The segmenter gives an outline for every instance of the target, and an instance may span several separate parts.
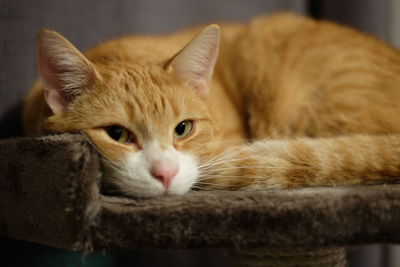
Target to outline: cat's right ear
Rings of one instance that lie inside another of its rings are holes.
[[[47,103],[54,114],[60,114],[64,112],[67,107],[75,97],[82,93],[82,90],[90,86],[96,76],[98,75],[92,63],[83,56],[71,43],[58,33],[50,30],[42,30],[37,34],[36,52],[38,69],[41,79],[45,97]]]
[[[203,96],[207,94],[211,85],[211,79],[218,54],[220,38],[220,30],[219,26],[214,24],[205,28],[197,35],[179,52],[168,62],[166,68],[168,71],[172,71],[183,81],[193,88],[193,89],[198,95]]]

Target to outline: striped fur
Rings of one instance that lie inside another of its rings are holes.
[[[211,82],[206,95],[196,93],[177,71],[188,66],[194,67],[186,62],[180,63],[174,72],[167,68],[176,57],[181,61],[182,56],[176,55],[201,28],[196,28],[174,34],[158,37],[146,36],[126,37],[101,44],[84,54],[97,73],[61,114],[53,114],[44,100],[42,86],[38,81],[27,97],[24,114],[25,132],[66,132],[80,130],[85,132],[108,161],[115,163],[122,162],[126,157],[142,150],[148,140],[156,140],[164,147],[173,147],[178,151],[191,156],[196,164],[197,183],[191,186],[195,189],[253,189],[393,183],[399,182],[400,164],[400,52],[393,47],[372,37],[349,28],[328,22],[314,20],[291,14],[278,14],[273,16],[256,18],[247,24],[221,24],[220,53]],[[103,127],[116,124],[123,126],[135,134],[136,142],[133,146],[114,142],[107,137]],[[172,132],[177,123],[186,119],[194,120],[196,124],[194,133],[183,140],[173,140]],[[201,62],[206,66],[213,65],[211,54],[215,56],[215,49],[210,55],[202,54]],[[208,51],[206,39],[198,39],[203,51]],[[202,85],[210,83],[205,77]],[[211,36],[218,33],[215,27]],[[191,72],[186,77],[199,73]]]

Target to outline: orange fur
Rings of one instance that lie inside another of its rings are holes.
[[[397,182],[400,171],[400,112],[400,54],[395,48],[370,36],[346,27],[289,14],[279,14],[274,16],[256,18],[248,24],[222,24],[220,54],[211,83],[210,92],[204,97],[198,96],[174,73],[168,72],[165,67],[199,29],[197,28],[166,36],[146,36],[128,37],[103,43],[84,54],[99,73],[93,83],[80,94],[63,114],[53,114],[44,101],[42,86],[38,81],[27,97],[24,113],[24,124],[27,133],[40,132],[68,132],[82,130],[87,134],[105,157],[112,161],[118,161],[128,152],[140,151],[148,138],[156,138],[165,147],[171,144],[177,149],[197,156],[201,165],[198,186],[222,189],[257,188],[292,188],[302,186],[324,186]],[[135,134],[135,144],[120,144],[108,138],[103,128],[112,125],[121,125]],[[196,121],[196,128],[193,134],[181,140],[174,140],[172,134],[174,127],[185,118]],[[264,140],[244,144],[249,140]]]

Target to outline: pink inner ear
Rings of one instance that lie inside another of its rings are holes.
[[[38,63],[43,85],[46,91],[57,91],[60,97],[64,98],[68,97],[64,90],[64,82],[59,77],[64,73],[69,70],[61,70],[63,69],[54,62],[56,61],[45,54],[47,53],[40,51],[38,58]],[[45,48],[41,46],[41,50],[44,50]]]
[[[41,75],[44,91],[45,100],[51,109],[55,114],[59,114],[64,112],[68,104],[68,98],[63,91],[62,84],[58,76],[59,72],[58,68],[47,58],[42,54],[39,59],[39,62],[41,71]]]
[[[38,40],[37,63],[40,74],[45,95],[46,102],[54,113],[57,114],[64,112],[68,105],[73,101],[74,97],[80,94],[80,90],[87,87],[93,78],[95,71],[89,61],[87,61],[83,55],[70,44],[60,36],[54,33],[42,33]]]
[[[190,41],[175,57],[172,61],[171,64],[178,77],[187,82],[199,96],[205,96],[209,90],[212,75],[218,54],[219,42],[219,27],[213,25],[206,28]]]
[[[46,101],[50,107],[52,111],[56,114],[59,114],[64,113],[65,110],[67,106],[67,104],[57,91],[54,90],[50,91],[44,89],[44,94]]]
[[[54,113],[57,114],[64,112],[68,104],[67,97],[63,91],[62,82],[59,77],[61,73],[60,68],[55,64],[55,60],[52,60],[46,53],[46,48],[42,44],[39,48],[37,60],[40,74],[44,90],[44,94],[46,102]]]
[[[196,80],[197,81],[192,82],[191,86],[192,86],[194,91],[200,96],[206,96],[209,90],[209,85],[204,80],[200,79]]]

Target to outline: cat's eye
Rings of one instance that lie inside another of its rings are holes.
[[[175,127],[174,132],[174,137],[177,138],[182,138],[187,136],[192,132],[193,128],[193,121],[189,120],[186,120],[181,122]]]
[[[133,139],[132,135],[130,132],[130,131],[123,127],[119,126],[108,126],[110,127],[106,127],[105,130],[109,136],[110,137],[114,140],[120,143],[127,144],[127,143],[131,143]]]

